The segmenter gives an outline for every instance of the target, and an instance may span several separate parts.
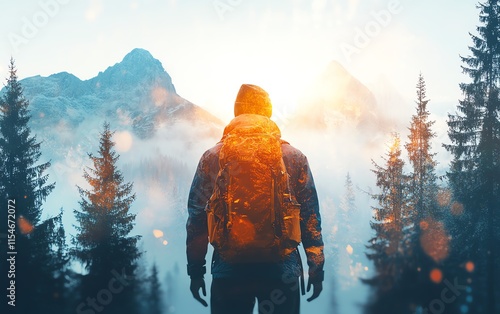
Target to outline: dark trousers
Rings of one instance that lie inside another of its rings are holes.
[[[286,280],[267,278],[214,278],[212,282],[211,291],[211,314],[252,314],[257,298],[258,304],[259,314],[300,314],[300,291],[298,278],[294,278],[290,280]]]

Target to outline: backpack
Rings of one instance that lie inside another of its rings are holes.
[[[297,202],[290,185],[289,176],[283,162],[279,127],[267,117],[251,114],[245,114],[235,117],[225,129],[219,156],[219,171],[215,181],[214,189],[206,207],[209,240],[224,261],[232,263],[279,262],[299,245],[301,237],[300,230],[300,206]]]

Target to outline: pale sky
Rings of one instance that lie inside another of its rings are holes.
[[[1,1],[0,6],[0,77],[5,78],[10,55],[15,58],[20,78],[38,75],[46,76],[65,70],[82,79],[88,79],[121,60],[132,49],[138,47],[148,50],[160,61],[171,76],[178,93],[185,98],[209,110],[226,121],[231,117],[233,100],[241,83],[252,83],[260,85],[268,90],[276,108],[291,112],[300,94],[331,61],[336,60],[370,88],[384,79],[409,101],[415,99],[415,86],[419,71],[423,72],[428,86],[428,96],[436,106],[448,107],[435,109],[442,112],[453,110],[453,105],[461,97],[458,84],[466,78],[461,74],[459,54],[466,55],[471,42],[468,32],[474,32],[478,21],[477,0],[411,1],[407,0],[181,0],[24,0],[20,1]]]

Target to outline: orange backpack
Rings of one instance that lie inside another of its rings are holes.
[[[225,129],[219,156],[220,169],[216,178],[214,190],[206,206],[209,240],[224,261],[233,263],[256,262],[277,262],[296,249],[300,242],[300,206],[297,202],[290,186],[289,177],[283,162],[279,127],[267,117],[250,114],[236,116]]]

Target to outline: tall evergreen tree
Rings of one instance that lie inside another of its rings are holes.
[[[418,78],[417,89],[417,102],[416,113],[412,117],[409,129],[410,133],[408,137],[408,141],[405,145],[412,168],[411,179],[411,184],[412,204],[416,213],[417,225],[427,217],[431,217],[436,218],[437,204],[437,192],[438,190],[436,182],[437,178],[435,171],[436,164],[435,157],[436,154],[431,151],[432,147],[431,140],[436,136],[432,129],[434,121],[429,121],[430,112],[426,109],[429,101],[426,96],[426,88],[425,81],[421,73]]]
[[[372,196],[379,205],[373,208],[374,214],[371,226],[376,235],[369,241],[367,257],[374,263],[376,273],[374,277],[363,281],[373,287],[375,292],[373,300],[367,306],[367,313],[411,313],[408,299],[408,291],[404,290],[405,273],[407,269],[407,263],[406,256],[408,252],[408,248],[405,242],[405,233],[410,223],[411,208],[409,202],[409,177],[403,172],[404,162],[401,157],[400,137],[396,134],[393,143],[385,159],[385,168],[373,162],[375,169],[371,170],[376,174],[376,184],[381,192]]]
[[[470,77],[471,81],[460,85],[464,97],[457,106],[458,112],[449,116],[448,125],[451,144],[445,146],[453,155],[448,178],[456,200],[464,206],[464,214],[456,218],[455,241],[462,248],[462,263],[471,262],[476,266],[472,280],[473,301],[471,311],[475,313],[496,313],[500,311],[500,291],[499,287],[500,277],[498,266],[499,262],[498,241],[500,237],[499,215],[500,211],[500,142],[500,122],[499,118],[500,106],[500,0],[488,0],[478,5],[480,24],[477,28],[477,35],[471,34],[473,45],[469,47],[471,55],[461,58],[463,63],[462,70]]]
[[[135,215],[130,213],[130,207],[135,199],[132,183],[125,183],[123,176],[116,164],[119,158],[113,149],[114,143],[112,139],[113,132],[110,131],[109,124],[105,123],[103,132],[101,133],[99,150],[97,156],[89,154],[94,168],[88,167],[84,172],[84,177],[90,186],[88,190],[81,187],[77,187],[81,197],[79,210],[74,211],[78,225],[76,226],[77,234],[73,239],[75,247],[72,252],[76,259],[82,262],[88,272],[82,280],[82,295],[84,299],[88,297],[97,297],[98,304],[96,308],[105,313],[136,313],[138,309],[135,296],[138,285],[134,277],[138,259],[141,255],[137,246],[140,236],[129,236],[135,224]],[[124,280],[121,282],[123,289],[117,289],[116,294],[111,295],[111,301],[108,295],[99,302],[99,292],[108,287],[111,278],[116,278],[118,273]],[[78,305],[85,309],[85,302]]]
[[[47,184],[48,176],[45,172],[50,166],[50,162],[37,164],[41,156],[40,144],[32,134],[28,124],[31,118],[28,107],[30,103],[24,98],[22,86],[18,81],[17,71],[12,58],[9,67],[9,75],[5,89],[5,93],[0,103],[1,112],[0,121],[0,155],[2,162],[0,184],[3,199],[9,198],[16,199],[17,215],[24,217],[25,221],[35,226],[39,223],[42,210],[42,205],[46,198],[55,187],[55,183]]]
[[[6,82],[4,94],[0,101],[0,195],[3,205],[2,222],[6,222],[14,216],[7,216],[8,200],[12,200],[11,204],[15,206],[15,247],[10,248],[9,251],[15,251],[16,269],[15,279],[16,293],[16,309],[21,313],[33,312],[40,304],[30,301],[39,297],[37,293],[45,289],[46,285],[52,282],[53,274],[45,272],[41,262],[42,257],[37,249],[45,243],[51,243],[54,239],[49,238],[44,231],[45,227],[40,220],[43,202],[54,188],[55,183],[48,183],[48,176],[45,171],[50,167],[50,162],[38,163],[41,156],[40,144],[32,134],[29,125],[30,118],[29,103],[24,97],[22,87],[18,80],[16,67],[12,58],[9,67],[9,77]],[[5,256],[0,259],[2,274],[7,274],[6,269],[7,265]],[[7,223],[2,223],[0,229],[0,233],[7,234]],[[7,244],[2,241],[2,252],[7,252]],[[2,307],[7,303],[2,302]]]
[[[438,188],[437,183],[435,153],[430,152],[432,148],[431,141],[436,135],[432,130],[434,122],[429,120],[430,113],[427,108],[429,101],[426,95],[426,83],[421,73],[416,86],[417,97],[416,104],[416,112],[412,117],[409,129],[408,141],[405,146],[412,169],[410,176],[410,205],[412,209],[410,229],[408,233],[408,245],[410,249],[408,253],[409,265],[409,272],[414,272],[417,279],[414,284],[415,288],[414,299],[416,303],[425,308],[436,296],[432,295],[432,283],[429,277],[431,270],[438,266],[448,248],[439,246],[443,243],[436,241],[428,244],[429,234],[438,233],[432,229],[442,226],[436,222],[439,217],[437,198]]]

